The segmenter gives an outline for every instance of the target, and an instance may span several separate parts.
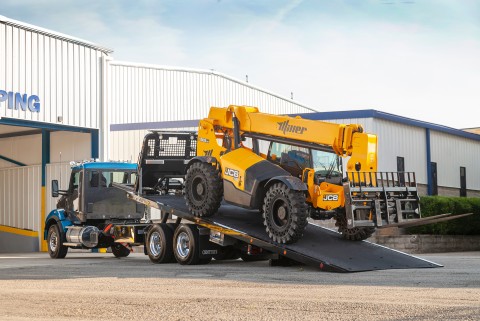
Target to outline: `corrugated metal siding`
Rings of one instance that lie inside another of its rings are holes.
[[[202,71],[172,70],[153,66],[145,67],[125,64],[112,61],[109,65],[108,104],[110,112],[109,118],[111,124],[198,119],[205,117],[210,106],[227,106],[232,104],[257,106],[261,108],[261,111],[275,114],[308,112],[312,110],[294,101],[274,95],[263,90],[242,82],[234,80],[217,73]]]
[[[471,189],[480,190],[480,142],[435,131],[431,131],[430,135],[431,145],[431,161],[437,163],[437,178],[439,186],[460,188],[460,167],[466,167],[466,175],[467,189]]]
[[[37,33],[30,28],[25,28],[0,22],[0,90],[10,91],[39,96],[41,106],[40,113],[21,110],[7,109],[7,102],[0,103],[0,116],[18,119],[57,123],[57,116],[63,116],[62,124],[76,126],[95,128],[99,127],[101,99],[101,57],[105,55],[102,51],[82,45],[64,38],[57,38],[41,32]]]
[[[71,171],[71,167],[69,163],[54,163],[52,164],[47,164],[46,169],[46,217],[50,212],[50,211],[56,208],[56,204],[59,198],[55,198],[51,197],[51,182],[54,178],[59,181],[59,189],[64,190],[68,189],[70,175]]]
[[[348,124],[361,124],[367,133],[376,134],[378,138],[378,171],[397,171],[397,156],[404,157],[405,161],[405,171],[415,171],[417,183],[427,184],[426,169],[426,137],[425,130],[421,128],[410,126],[375,118],[350,118],[348,119],[342,119],[330,120],[329,122]]]
[[[379,171],[397,171],[397,156],[404,157],[405,167],[405,171],[415,172],[417,183],[423,184],[427,184],[426,165],[426,134],[425,129],[421,128],[379,119],[374,119],[371,132],[377,134],[378,138],[378,167]]]
[[[214,72],[192,70],[170,69],[157,66],[146,66],[110,61],[108,65],[107,105],[109,124],[116,124],[200,119],[206,117],[211,106],[227,106],[232,104],[256,106],[263,112],[275,114],[302,113],[313,111],[311,109],[292,100],[284,98],[264,90]],[[147,131],[141,130],[120,132],[108,132],[109,154],[107,158],[114,160],[131,160],[136,161],[142,140]],[[180,128],[176,130],[186,130]]]
[[[0,169],[0,225],[4,225],[21,229],[26,229],[34,231],[39,231],[40,225],[41,201],[41,165],[19,167],[4,169]]]
[[[28,135],[24,136],[14,137],[0,139],[0,155],[22,163],[28,165],[37,165],[41,163],[41,153],[42,149],[41,144],[41,135]],[[11,167],[17,166],[9,162],[0,162],[0,168]]]

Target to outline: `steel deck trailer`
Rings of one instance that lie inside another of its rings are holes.
[[[354,242],[343,239],[339,233],[312,223],[309,223],[301,240],[294,244],[288,245],[276,243],[270,240],[263,227],[261,214],[256,211],[251,211],[223,203],[215,217],[205,218],[196,217],[189,213],[182,195],[139,195],[132,191],[124,188],[129,198],[137,202],[161,211],[164,223],[174,215],[177,219],[177,225],[183,219],[199,226],[210,230],[211,236],[215,232],[226,235],[239,241],[262,249],[272,254],[271,265],[290,265],[295,262],[319,268],[320,270],[334,272],[355,272],[392,269],[430,268],[441,267],[441,265],[395,250],[366,241]]]

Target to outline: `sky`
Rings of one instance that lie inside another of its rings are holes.
[[[476,117],[480,108],[480,1],[472,0],[205,0],[1,0],[0,15],[86,40],[114,50],[113,59],[124,61],[199,69],[211,69],[241,80],[248,78],[249,83],[279,94],[319,111],[334,111],[372,109],[455,128],[480,127],[480,117]]]

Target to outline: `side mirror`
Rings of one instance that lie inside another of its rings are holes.
[[[59,196],[59,187],[58,180],[52,180],[51,183],[52,193],[52,197],[56,197],[55,198]]]

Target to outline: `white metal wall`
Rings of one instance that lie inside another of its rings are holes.
[[[55,209],[58,198],[53,198],[51,195],[51,181],[55,179],[59,181],[59,189],[64,190],[68,189],[69,180],[71,171],[71,167],[68,161],[63,163],[57,163],[47,164],[46,169],[46,209],[45,216],[48,216],[51,210]]]
[[[40,134],[36,135],[33,135],[4,138],[0,139],[0,155],[4,156],[22,163],[28,165],[32,165],[41,164],[41,153],[42,149],[41,142],[41,135]],[[0,168],[14,167],[17,166],[12,163],[0,160]]]
[[[474,140],[448,134],[432,130],[430,133],[431,149],[431,161],[437,163],[437,181],[439,186],[460,188],[460,167],[466,167],[466,177],[467,189],[471,189],[480,190],[480,142]]]
[[[39,232],[41,216],[41,166],[35,165],[29,166],[0,169],[0,225],[4,225],[21,229],[26,229]]]
[[[100,108],[102,100],[101,89],[101,58],[106,55],[105,51],[88,44],[55,33],[0,17],[0,90],[17,92],[21,94],[36,95],[40,98],[40,113],[35,112],[9,109],[6,101],[0,103],[0,117],[5,117],[93,128],[99,128]],[[63,122],[58,122],[57,115],[63,117]]]
[[[423,128],[398,123],[381,119],[374,119],[372,130],[378,137],[378,162],[380,171],[397,171],[397,157],[404,157],[405,171],[415,172],[417,183],[422,184],[427,184],[427,163],[426,130]]]
[[[91,157],[91,135],[87,133],[67,132],[61,131],[50,133],[50,162],[52,163],[76,161],[89,160]]]
[[[314,110],[298,103],[249,84],[212,71],[167,68],[165,67],[109,61],[107,75],[107,96],[108,124],[115,124],[173,121],[184,120],[198,120],[207,116],[209,108],[213,106],[225,107],[231,104],[257,106],[263,112],[275,114],[296,113],[306,113]],[[110,151],[107,158],[118,160],[130,159],[133,155],[135,161],[145,131],[140,131],[110,132],[106,140],[110,146],[106,149]]]
[[[330,122],[349,124],[361,124],[367,133],[376,134],[378,138],[378,171],[397,171],[397,156],[404,157],[405,163],[405,171],[415,172],[417,183],[423,184],[427,184],[426,167],[426,134],[425,129],[418,127],[406,125],[395,122],[374,118],[351,118],[345,119],[328,120]]]

